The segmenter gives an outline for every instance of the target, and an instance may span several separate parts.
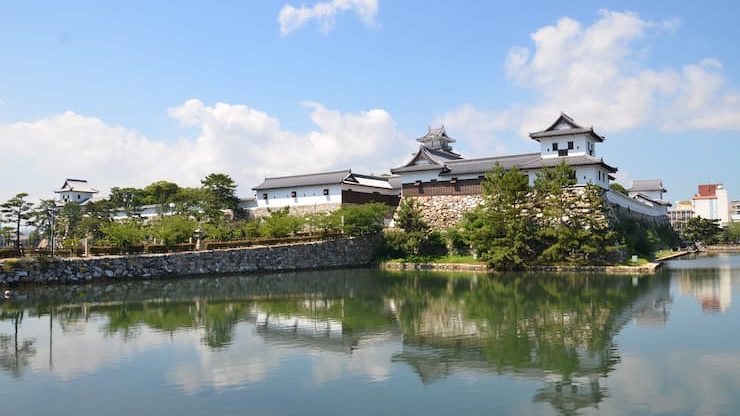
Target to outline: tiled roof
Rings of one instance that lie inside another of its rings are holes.
[[[504,156],[468,159],[463,159],[449,162],[446,164],[447,170],[440,175],[445,176],[451,176],[475,173],[481,173],[489,171],[498,163],[505,169],[516,167],[520,168],[524,165],[540,158],[540,153],[531,153],[525,154]]]
[[[258,190],[282,188],[290,188],[304,186],[334,184],[339,184],[351,174],[351,170],[347,169],[338,171],[319,173],[297,175],[278,177],[268,177],[259,185],[251,189]]]
[[[628,190],[632,192],[653,191],[661,191],[666,192],[666,189],[664,188],[660,179],[651,179],[649,180],[633,180],[631,188]]]
[[[73,179],[66,179],[62,187],[58,190],[54,191],[56,193],[69,192],[92,193],[98,193],[99,191],[89,186],[87,180]]]
[[[441,149],[430,149],[421,145],[420,148],[411,160],[405,165],[397,168],[391,169],[392,173],[419,171],[444,169],[445,163],[457,160],[462,160],[462,158],[459,154]],[[417,164],[417,161],[426,160],[429,163]]]
[[[617,168],[611,166],[605,163],[603,159],[588,155],[580,155],[576,156],[557,157],[545,158],[539,158],[518,168],[523,169],[529,169],[554,167],[563,162],[570,166],[596,165],[600,165],[606,168],[609,172],[613,173],[617,171]]]
[[[579,125],[571,118],[562,112],[558,119],[554,122],[546,129],[538,132],[529,133],[530,138],[539,141],[543,138],[556,137],[583,134],[587,134],[589,135],[598,142],[604,142],[604,137],[599,135],[594,132],[592,127],[586,128]],[[563,123],[567,124],[570,128],[561,129],[555,128]]]

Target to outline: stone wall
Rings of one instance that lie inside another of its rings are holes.
[[[465,212],[479,205],[482,201],[481,195],[436,195],[434,196],[413,196],[419,205],[421,214],[424,220],[434,229],[445,229],[457,225],[462,219]]]
[[[422,217],[433,229],[445,229],[457,225],[462,219],[465,212],[479,205],[483,198],[479,195],[430,195],[428,196],[404,196],[404,198],[414,198],[419,205]],[[627,209],[619,205],[610,202],[605,198],[605,202],[608,209],[608,219],[598,213],[593,214],[598,216],[597,221],[620,221],[626,218],[632,218],[644,221],[650,224],[660,225],[669,224],[668,216],[651,216]],[[584,197],[585,187],[577,186],[567,190],[564,199],[564,203],[568,210],[585,214],[592,213],[592,208]],[[527,207],[534,210],[535,214],[538,210],[534,207]]]
[[[289,206],[289,214],[297,216],[303,216],[316,213],[325,213],[337,210],[341,208],[341,204],[337,203],[328,203],[326,204],[305,205]],[[274,208],[254,208],[249,211],[250,218],[257,219],[270,216],[271,212],[283,209],[285,207],[276,207]]]
[[[41,261],[33,260],[5,261],[0,264],[0,285],[15,283],[66,283],[104,279],[131,279],[170,276],[180,276],[296,270],[364,266],[372,262],[381,244],[380,236],[368,236],[298,244],[196,252],[91,258],[61,259]]]

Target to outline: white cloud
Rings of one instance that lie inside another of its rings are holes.
[[[169,110],[169,115],[181,123],[197,130],[196,137],[170,141],[156,140],[122,127],[112,126],[99,119],[68,112],[34,121],[0,124],[0,174],[6,178],[15,178],[3,187],[1,200],[21,191],[29,192],[34,199],[47,195],[67,177],[82,177],[105,193],[113,186],[143,186],[156,180],[170,180],[185,186],[198,186],[200,178],[212,172],[223,172],[231,175],[240,185],[240,195],[246,195],[267,175],[275,176],[351,167],[357,171],[380,173],[390,168],[388,149],[394,149],[399,136],[393,119],[386,111],[378,109],[354,113],[345,113],[328,109],[317,103],[304,103],[316,128],[306,133],[283,130],[278,119],[248,106],[219,103],[209,106],[198,100],[190,100]]]
[[[555,24],[540,28],[531,35],[534,48],[512,47],[504,65],[508,77],[518,85],[535,93],[536,98],[521,114],[521,118],[510,118],[511,127],[516,127],[522,137],[546,126],[562,111],[585,123],[592,124],[604,132],[624,131],[647,125],[667,131],[704,130],[740,130],[740,93],[727,85],[721,61],[709,58],[677,68],[652,69],[646,63],[647,55],[646,38],[662,33],[676,31],[680,23],[675,18],[657,22],[642,19],[636,13],[601,10],[596,21],[589,26],[568,17],[561,18]],[[495,124],[500,114],[491,115],[489,124]],[[526,103],[517,103],[517,107],[524,107]]]
[[[375,26],[375,20],[378,10],[378,0],[330,0],[332,1],[316,3],[312,6],[301,5],[299,8],[288,4],[284,5],[279,14],[278,20],[280,24],[280,29],[281,35],[285,36],[302,27],[311,20],[316,20],[318,23],[322,32],[327,33],[333,29],[337,14],[349,11],[354,11],[363,22],[369,27]]]
[[[499,111],[479,109],[469,104],[465,104],[444,114],[436,120],[434,124],[441,124],[445,126],[451,136],[462,139],[461,144],[465,146],[476,155],[499,155],[508,153],[503,141],[496,138],[496,133],[509,128],[517,117],[518,110]]]

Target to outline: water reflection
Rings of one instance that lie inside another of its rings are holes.
[[[677,269],[673,271],[673,277],[676,282],[681,293],[693,296],[697,299],[704,313],[725,313],[732,304],[732,278],[733,266],[731,262],[732,257],[728,255],[717,255],[712,257],[701,257],[674,263],[684,265],[689,263],[692,267]],[[711,263],[706,263],[710,259],[716,260]]]
[[[181,395],[194,395],[206,389],[243,389],[261,383],[283,383],[308,376],[312,389],[335,381],[387,383],[405,372],[415,375],[417,385],[430,387],[456,377],[506,375],[535,385],[528,397],[533,404],[545,404],[559,414],[574,414],[601,406],[614,392],[606,381],[625,359],[614,339],[631,323],[644,328],[668,325],[672,307],[670,284],[672,277],[682,292],[717,295],[722,312],[730,306],[728,270],[678,272],[638,279],[599,276],[507,275],[460,275],[421,273],[397,273],[362,270],[284,274],[280,275],[50,287],[28,288],[26,301],[0,303],[0,367],[18,380],[35,372],[71,380],[106,369],[118,369],[157,352],[166,363],[159,375]]]

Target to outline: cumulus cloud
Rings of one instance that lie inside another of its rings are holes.
[[[316,3],[312,6],[301,5],[299,8],[288,4],[284,5],[279,14],[278,21],[280,25],[280,29],[281,35],[285,36],[299,29],[312,20],[316,20],[322,32],[327,33],[332,30],[335,24],[336,16],[341,13],[352,11],[368,26],[374,26],[378,10],[378,0],[330,0],[332,1]]]
[[[665,131],[708,130],[740,130],[740,92],[731,88],[723,74],[722,62],[714,58],[705,58],[681,67],[654,69],[647,64],[648,50],[645,46],[649,38],[677,30],[680,22],[675,19],[656,21],[645,20],[635,13],[600,10],[597,20],[589,26],[569,17],[560,18],[555,24],[540,28],[530,35],[534,47],[512,47],[504,64],[507,77],[517,85],[534,93],[535,99],[530,103],[517,103],[517,107],[527,108],[511,117],[511,111],[490,113],[484,119],[489,120],[488,125],[496,125],[505,114],[510,125],[500,127],[517,128],[521,137],[546,126],[563,110],[578,120],[598,127],[599,131],[612,132],[629,130],[648,125]],[[464,108],[463,112],[474,113],[481,110]]]
[[[0,167],[3,177],[15,179],[2,188],[1,200],[21,191],[29,192],[34,198],[46,197],[68,177],[82,177],[105,193],[113,186],[143,186],[157,180],[170,180],[185,186],[198,186],[200,178],[212,172],[223,172],[231,175],[240,185],[240,195],[247,195],[266,175],[276,176],[350,167],[358,171],[380,173],[390,168],[388,150],[396,148],[400,138],[394,120],[385,110],[377,109],[354,113],[346,113],[329,109],[318,103],[305,103],[308,114],[316,127],[307,133],[284,130],[277,118],[245,105],[220,103],[210,106],[194,99],[169,109],[169,115],[185,126],[194,128],[197,133],[192,137],[166,141],[157,140],[120,126],[112,126],[99,119],[68,112],[34,121],[0,124],[0,148]]]
[[[453,137],[463,139],[461,145],[466,146],[468,151],[472,152],[471,156],[482,155],[501,155],[509,152],[503,140],[499,140],[496,136],[498,132],[508,129],[517,120],[519,109],[501,110],[502,111],[477,108],[469,104],[465,104],[436,118],[435,124],[443,124]]]

